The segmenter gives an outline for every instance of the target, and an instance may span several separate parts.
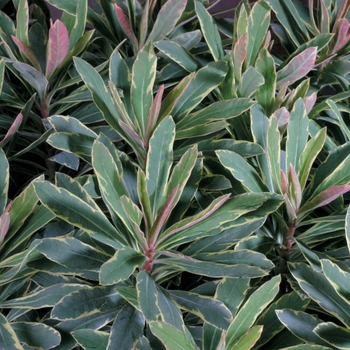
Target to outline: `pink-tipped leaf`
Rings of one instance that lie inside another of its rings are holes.
[[[37,58],[31,49],[26,45],[19,39],[16,37],[12,35],[12,39],[15,43],[18,48],[22,53],[30,62],[36,70],[41,71],[41,67],[39,62]]]
[[[7,132],[4,138],[0,143],[0,147],[3,147],[13,136],[18,130],[23,120],[23,116],[20,112],[20,114],[18,114],[13,123]]]
[[[47,56],[46,73],[46,77],[51,77],[63,61],[66,56],[68,52],[69,44],[69,36],[68,31],[66,27],[60,20],[56,20],[54,24],[51,23],[51,27],[49,31],[49,36],[47,48]]]

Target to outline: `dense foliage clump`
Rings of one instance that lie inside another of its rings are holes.
[[[349,208],[350,172],[349,74],[350,70],[350,3],[346,0],[277,0],[241,1],[231,16],[211,10],[216,5],[205,0],[73,0],[2,0],[0,4],[0,349],[171,349],[235,350],[250,349],[350,349],[350,212]]]

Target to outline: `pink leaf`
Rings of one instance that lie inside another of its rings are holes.
[[[62,63],[68,52],[69,44],[69,36],[68,31],[66,27],[60,20],[56,20],[54,24],[51,23],[51,27],[49,31],[49,36],[47,48],[46,77],[51,77],[59,66]]]
[[[287,193],[288,189],[288,181],[285,173],[281,168],[280,172],[281,176],[280,184],[281,182],[281,189],[283,194]]]
[[[314,68],[315,64],[316,57],[317,51],[317,47],[310,47],[305,50],[296,56],[281,70],[277,74],[277,82],[278,88],[287,83],[290,85],[307,75],[310,71],[310,70]]]
[[[350,26],[349,21],[345,18],[341,18],[337,23],[335,29],[336,35],[334,39],[333,48],[332,53],[336,53],[349,42],[350,38]]]
[[[137,52],[138,50],[138,42],[133,30],[130,25],[130,23],[129,19],[124,12],[123,9],[116,4],[114,4],[114,5],[119,22],[125,34],[132,42],[134,46],[134,51]]]
[[[309,114],[312,109],[314,106],[316,102],[317,98],[317,92],[315,92],[309,96],[304,98],[304,101],[307,114]]]
[[[23,54],[30,62],[36,70],[41,71],[41,67],[39,62],[37,58],[31,49],[21,41],[21,40],[14,36],[11,36],[16,45]]]
[[[165,88],[164,84],[162,84],[159,88],[152,104],[147,121],[146,129],[145,134],[145,141],[146,149],[148,149],[148,143],[151,136],[152,132],[155,127],[157,123],[160,111],[162,99]]]
[[[286,131],[285,130],[287,125],[288,125],[290,118],[290,114],[288,110],[284,107],[282,107],[280,108],[274,112],[274,114],[276,117],[278,121],[278,128],[280,132]]]
[[[302,193],[300,183],[295,170],[292,164],[290,164],[289,174],[289,196],[296,211],[298,210],[301,203],[302,195]]]
[[[23,116],[20,112],[20,114],[18,114],[13,123],[7,132],[4,138],[0,143],[0,147],[3,147],[13,136],[18,130],[23,120]]]
[[[242,67],[247,55],[247,46],[248,36],[246,32],[245,34],[241,35],[239,39],[237,41],[234,47],[233,52],[233,58],[235,73],[236,78],[239,82],[242,72]]]
[[[299,216],[300,215],[304,215],[311,210],[324,206],[328,204],[350,190],[350,186],[348,183],[347,185],[333,186],[325,190],[320,193],[314,198],[303,206],[298,213],[298,218]]]

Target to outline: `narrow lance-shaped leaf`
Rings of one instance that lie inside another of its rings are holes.
[[[150,199],[153,221],[157,215],[158,211],[166,199],[165,196],[166,186],[170,172],[173,158],[173,151],[172,149],[175,136],[175,124],[171,117],[164,118],[155,131],[150,141],[146,167],[146,177],[147,191]]]
[[[2,92],[2,90],[5,77],[5,61],[4,59],[0,59],[0,95]]]
[[[277,76],[277,88],[279,88],[283,85],[286,84],[290,85],[307,75],[310,71],[310,70],[314,68],[315,64],[316,57],[317,51],[317,47],[310,47],[305,50],[292,59],[282,70],[278,71]]]
[[[29,45],[28,29],[29,25],[29,8],[27,0],[19,0],[16,15],[17,28],[16,29],[16,37],[27,46]]]
[[[30,62],[36,70],[41,71],[41,67],[39,62],[37,58],[31,49],[15,36],[12,36],[12,40],[14,41],[16,45],[22,53]]]
[[[299,167],[298,176],[302,191],[305,187],[309,176],[310,171],[315,160],[322,148],[326,139],[326,128],[323,128],[311,139],[308,142],[303,152],[301,153],[299,161]]]
[[[68,52],[69,44],[69,36],[68,31],[66,27],[60,20],[56,20],[54,25],[51,20],[51,27],[49,31],[49,36],[47,48],[47,57],[46,74],[45,74],[48,79],[53,75],[55,71],[60,65],[64,59]]]
[[[153,100],[153,85],[155,80],[157,60],[152,43],[147,43],[138,54],[133,66],[131,88],[131,101],[133,108],[139,127],[141,136],[144,137],[147,124],[147,118],[150,112]]]
[[[227,331],[226,338],[226,344],[227,348],[232,348],[235,343],[251,328],[259,315],[266,307],[273,300],[277,294],[279,290],[279,285],[281,280],[281,276],[275,276],[269,281],[265,283],[254,292],[249,298],[237,314]]]
[[[350,252],[350,207],[348,207],[345,219],[345,233],[347,244],[349,250]]]
[[[88,1],[84,0],[78,0],[77,5],[75,17],[75,21],[74,25],[69,34],[69,51],[73,49],[74,46],[83,35],[85,30],[87,13],[88,7]]]
[[[269,165],[272,178],[274,183],[275,189],[277,189],[279,193],[281,193],[280,180],[280,134],[278,128],[278,123],[276,118],[273,115],[270,119],[267,137],[267,152]]]
[[[163,5],[158,14],[152,30],[148,37],[148,41],[154,41],[152,42],[158,41],[162,39],[172,32],[181,16],[187,4],[187,0],[169,0]]]
[[[224,55],[224,51],[221,43],[221,39],[215,22],[211,15],[208,12],[203,5],[203,4],[198,1],[195,2],[195,7],[198,18],[201,28],[202,32],[207,43],[210,51],[216,61],[223,59]]]
[[[0,147],[0,213],[2,214],[4,211],[7,205],[8,196],[9,180],[10,180],[9,173],[9,164],[4,151]]]
[[[0,148],[4,146],[14,135],[18,130],[20,127],[23,120],[23,116],[20,112],[20,114],[18,114],[11,126],[8,130],[5,136],[1,141],[0,144]]]
[[[136,52],[138,52],[138,42],[134,32],[131,27],[129,18],[127,16],[124,12],[123,9],[116,4],[114,4],[114,7],[120,24],[126,36],[130,39],[133,44],[135,53]]]
[[[248,19],[247,33],[248,33],[247,51],[247,55],[245,65],[246,68],[253,65],[262,46],[270,23],[270,9],[268,5],[264,2],[257,2],[253,7]]]

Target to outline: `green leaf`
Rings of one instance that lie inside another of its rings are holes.
[[[28,294],[28,295],[21,297],[4,301],[0,304],[2,308],[38,309],[42,308],[46,308],[55,306],[64,296],[71,293],[82,289],[87,288],[87,285],[77,284],[70,284],[58,283],[46,288]]]
[[[280,193],[282,193],[280,182],[280,134],[278,128],[278,122],[276,116],[271,116],[269,122],[269,126],[267,136],[266,149],[267,147],[268,162],[272,179],[273,179],[274,187]]]
[[[316,317],[301,311],[297,311],[285,308],[287,309],[277,310],[276,311],[277,316],[286,328],[299,338],[309,344],[322,345],[326,346],[329,345],[316,335],[313,331],[316,326],[323,321]]]
[[[319,337],[323,339],[329,344],[337,348],[338,349],[345,350],[349,349],[350,345],[350,330],[344,327],[341,327],[331,322],[325,322],[327,323],[322,323],[317,326],[314,331]]]
[[[255,326],[251,328],[238,340],[238,341],[231,350],[247,350],[252,349],[261,336],[263,330],[263,326]]]
[[[114,287],[95,286],[81,289],[81,290],[73,292],[67,295],[59,301],[52,310],[51,314],[52,318],[60,320],[77,320],[86,317],[89,319],[93,319],[95,315],[101,315],[101,313],[110,313],[108,312],[116,313],[125,303],[124,299],[117,293]]]
[[[258,88],[264,84],[264,79],[263,77],[254,67],[250,66],[243,74],[241,80],[237,86],[237,92],[238,96],[245,97],[250,97],[255,93]]]
[[[242,157],[238,154],[234,152],[221,150],[215,152],[224,167],[229,170],[236,179],[239,180],[246,189],[251,192],[264,192],[268,190],[259,175],[253,167]]]
[[[321,263],[323,272],[329,282],[340,296],[350,305],[350,273],[343,270],[336,264],[329,260],[325,259],[321,259]]]
[[[131,93],[131,101],[133,108],[140,130],[141,136],[144,136],[147,124],[147,119],[152,105],[153,97],[153,85],[155,80],[157,60],[152,43],[147,43],[138,54],[133,66],[132,72]]]
[[[226,338],[226,343],[227,348],[232,348],[237,342],[253,325],[260,314],[266,307],[275,297],[279,290],[279,285],[281,280],[281,276],[274,276],[270,281],[266,282],[253,293],[245,303],[235,317],[227,331]]]
[[[103,253],[89,245],[88,245],[73,237],[66,237],[62,238],[48,238],[43,240],[38,249],[45,257],[69,269],[71,272],[89,279],[98,280],[98,273],[101,266],[103,264],[108,260],[108,255]]]
[[[14,68],[19,71],[21,75],[37,92],[42,102],[43,100],[44,102],[46,94],[48,85],[48,81],[44,75],[44,74],[27,64],[19,61],[13,63]]]
[[[166,202],[166,187],[169,176],[173,158],[173,152],[172,148],[175,137],[175,124],[170,116],[162,120],[154,132],[150,140],[146,166],[146,180],[147,192],[149,196],[153,221],[154,221],[161,207]]]
[[[48,182],[36,182],[34,185],[36,193],[43,205],[44,205],[59,217],[68,222],[86,231],[91,233],[94,238],[108,242],[108,244],[118,249],[124,245],[125,241],[124,239],[108,220],[102,211],[98,211],[76,196],[64,189],[56,187]]]
[[[1,312],[0,315],[0,345],[3,349],[24,350],[20,343],[20,342],[15,332],[6,318]]]
[[[189,83],[186,89],[185,93],[181,92],[181,96],[177,99],[176,104],[171,114],[176,122],[180,121],[184,117],[192,111],[208,94],[223,81],[228,70],[226,62],[222,61],[212,62],[207,65],[194,74],[193,79]],[[169,95],[169,99],[173,99],[173,96]],[[170,103],[165,98],[164,102]],[[183,82],[187,84],[187,80]],[[162,109],[161,114],[163,116]]]
[[[247,30],[248,36],[247,51],[247,55],[245,63],[246,68],[253,66],[256,59],[259,53],[264,42],[267,31],[270,24],[270,9],[268,5],[264,1],[260,1],[255,4],[252,9],[249,15],[248,22]]]
[[[329,106],[331,111],[333,111],[340,125],[341,129],[346,136],[349,141],[350,137],[350,131],[343,118],[337,106],[333,100],[329,99],[327,99],[326,102],[328,106]]]
[[[222,41],[215,22],[213,18],[205,8],[199,1],[195,1],[195,8],[197,15],[201,28],[201,30],[211,53],[215,61],[222,60],[225,54],[221,43]]]
[[[17,26],[16,31],[16,37],[23,43],[28,46],[29,46],[28,30],[29,24],[29,9],[28,2],[25,0],[19,0],[18,5],[16,13],[16,22]]]
[[[323,128],[312,138],[307,143],[305,148],[302,152],[299,159],[299,167],[298,176],[302,190],[305,188],[312,166],[317,156],[322,149],[326,138],[326,128]]]
[[[350,207],[348,207],[345,219],[345,233],[347,244],[347,246],[350,252]]]
[[[140,267],[147,258],[141,254],[133,249],[125,247],[116,251],[115,255],[101,266],[100,275],[100,283],[103,285],[110,285],[115,284],[124,280],[127,280],[137,267]]]
[[[231,313],[228,309],[221,301],[194,293],[179,290],[170,291],[170,294],[179,307],[199,317],[204,321],[222,330],[226,330],[228,326],[232,317]]]
[[[302,344],[303,345],[298,345],[285,348],[281,349],[282,350],[329,350],[330,348],[328,346],[326,347],[318,345]]]
[[[23,322],[15,322],[11,324],[19,339],[23,343],[33,348],[50,349],[55,347],[59,345],[61,341],[61,336],[59,332],[53,328],[41,323]]]
[[[150,276],[146,271],[141,271],[137,276],[137,280],[136,287],[139,304],[144,316],[148,322],[150,321],[154,321],[158,320],[158,317],[161,316],[160,311],[158,304],[158,294],[155,281],[152,276]]]
[[[4,211],[7,205],[8,195],[9,182],[10,178],[9,171],[9,164],[4,151],[0,147],[0,211],[1,215]]]
[[[168,57],[179,65],[184,69],[189,72],[193,72],[197,70],[198,64],[195,58],[184,49],[184,48],[174,41],[170,40],[161,40],[163,41],[158,41],[154,43],[157,48]]]
[[[145,325],[145,320],[141,312],[137,310],[129,304],[125,303],[123,307],[119,309],[116,316],[110,331],[110,334],[106,350],[113,350],[117,347],[121,350],[128,350],[133,348],[135,343],[142,337],[143,332]]]
[[[299,161],[302,153],[305,149],[308,138],[308,128],[309,122],[307,114],[305,109],[305,105],[302,99],[298,99],[295,104],[293,110],[291,111],[290,118],[287,129],[286,152],[286,174],[289,167],[291,163],[294,168],[297,173],[299,170]]]
[[[228,278],[224,277],[218,285],[215,296],[219,300],[223,301],[231,312],[233,317],[235,317],[236,313],[248,294],[250,279],[246,278]]]
[[[80,345],[84,347],[85,350],[105,350],[107,347],[109,337],[109,333],[96,330],[92,329],[79,329],[72,332],[71,333],[76,340]]]
[[[314,271],[312,268],[305,264],[301,263],[290,263],[289,267],[292,274],[296,279],[299,285],[305,293],[327,311],[345,324],[349,324],[350,322],[349,303],[345,302],[338,294],[333,287],[322,273]]]
[[[187,4],[187,0],[169,0],[163,5],[159,11],[151,32],[146,40],[155,42],[161,40],[168,35],[173,31],[183,12]]]
[[[118,121],[120,118],[119,112],[113,101],[113,100],[106,87],[103,80],[96,70],[89,64],[83,60],[75,56],[74,61],[75,65],[78,72],[90,91],[92,95],[94,102],[101,112],[106,120],[116,131],[121,132],[120,125],[119,127]]]
[[[269,52],[265,49],[261,50],[255,65],[256,70],[263,76],[264,80],[264,84],[259,87],[256,94],[256,98],[259,103],[264,109],[266,115],[271,115],[274,109],[275,100],[276,82],[276,74],[275,63],[272,57]]]
[[[149,324],[151,330],[154,335],[161,340],[167,350],[196,350],[196,347],[193,345],[194,341],[193,339],[189,339],[189,334],[187,333],[185,334],[173,326],[164,322],[151,321]]]
[[[0,59],[0,94],[2,93],[3,85],[5,77],[5,61],[4,59]]]
[[[83,35],[85,30],[86,23],[86,19],[88,6],[88,2],[85,0],[78,0],[77,3],[75,19],[73,28],[72,29],[69,34],[69,52],[73,47]]]

